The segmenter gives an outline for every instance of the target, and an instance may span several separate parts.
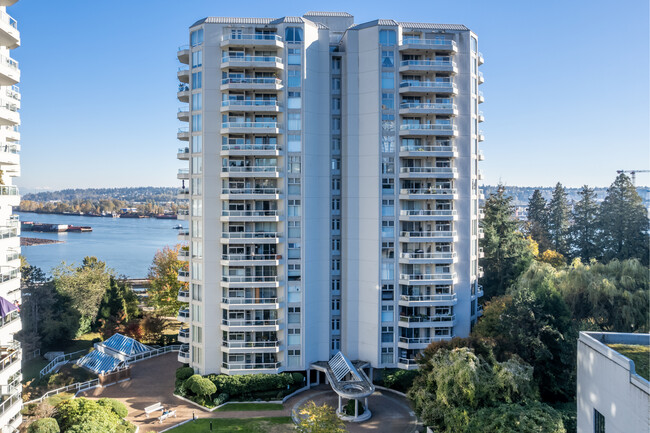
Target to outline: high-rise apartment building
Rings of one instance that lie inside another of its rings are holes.
[[[21,328],[19,313],[19,306],[21,302],[20,281],[20,243],[19,239],[20,225],[17,215],[13,215],[13,206],[18,206],[20,201],[17,188],[13,184],[13,179],[20,175],[19,145],[20,135],[18,128],[20,121],[18,111],[20,107],[20,92],[16,85],[20,80],[20,71],[17,62],[11,58],[11,50],[20,46],[20,34],[17,28],[17,22],[7,12],[7,7],[14,4],[17,0],[0,0],[0,226],[0,294],[0,390],[2,394],[0,405],[0,431],[7,433],[16,431],[22,420],[20,412],[22,407],[21,388],[21,347],[13,337]]]
[[[178,59],[189,66],[179,68],[179,101],[187,103],[178,111],[178,119],[190,125],[179,129],[178,138],[188,143],[177,155],[190,165],[177,174],[184,184],[178,195],[189,200],[189,210],[182,216],[189,221],[189,230],[178,237],[190,247],[180,255],[189,262],[189,272],[179,275],[191,288],[178,296],[187,305],[178,314],[184,325],[178,338],[188,345],[178,356],[201,373],[234,374],[308,370],[312,362],[327,360],[340,350],[351,359],[367,360],[373,367],[415,368],[415,355],[433,341],[466,335],[479,314],[477,300],[481,295],[479,259],[479,151],[482,93],[478,90],[483,78],[477,67],[483,62],[476,36],[466,26],[377,20],[356,26],[348,13],[310,12],[302,17],[266,18],[205,18],[190,26],[189,45],[179,48]]]

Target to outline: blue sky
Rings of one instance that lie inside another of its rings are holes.
[[[611,1],[487,1],[483,0],[411,1],[270,1],[158,0],[68,1],[22,0],[8,10],[18,21],[23,45],[12,53],[22,68],[22,177],[16,182],[23,190],[115,186],[178,186],[175,174],[181,163],[174,158],[181,144],[176,138],[178,101],[176,97],[177,46],[188,43],[188,25],[205,16],[269,16],[301,15],[310,10],[348,11],[358,23],[378,18],[465,24],[477,33],[486,64],[481,67],[487,81],[481,86],[487,101],[481,108],[487,120],[482,125],[487,140],[481,145],[487,160],[480,164],[488,185],[501,181],[511,185],[552,185],[559,181],[568,186],[611,184],[617,169],[650,169],[649,104],[649,13],[647,0]],[[650,184],[650,176],[638,175],[637,184]]]

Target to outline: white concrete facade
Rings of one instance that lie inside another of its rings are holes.
[[[189,199],[189,232],[179,235],[188,245],[189,274],[180,277],[190,283],[190,293],[178,297],[189,304],[178,314],[185,324],[179,338],[189,346],[179,357],[200,372],[234,374],[308,370],[313,362],[327,360],[341,349],[349,358],[366,360],[374,367],[413,368],[416,354],[432,341],[467,335],[478,314],[477,299],[482,294],[478,281],[478,143],[480,62],[477,37],[464,26],[379,20],[355,26],[351,14],[309,11],[304,17],[264,18],[206,18],[190,26],[190,44],[179,48],[178,59],[189,67],[179,69],[179,100],[190,105],[180,107],[177,117],[190,125],[179,129],[178,139],[189,142],[177,154],[190,165],[178,173],[184,184],[179,196]]]
[[[16,84],[20,81],[20,71],[18,63],[11,56],[11,50],[21,45],[17,22],[8,13],[7,8],[16,2],[0,0],[0,167],[1,172],[0,197],[0,297],[17,305],[21,303],[20,280],[20,224],[17,215],[13,215],[13,207],[19,205],[20,199],[17,188],[13,184],[13,179],[20,175],[19,145],[20,135],[19,131],[20,119],[18,112],[20,108],[20,91]],[[22,355],[20,345],[14,338],[14,334],[21,330],[21,321],[17,310],[0,319],[0,390],[2,397],[0,407],[0,432],[7,433],[16,431],[22,420],[20,412],[22,407],[21,388],[21,361]]]
[[[617,344],[650,345],[650,334],[603,333],[599,332],[581,332],[578,342],[577,363],[577,433],[617,433],[646,432],[650,431],[650,381],[636,374],[633,361],[606,345]]]

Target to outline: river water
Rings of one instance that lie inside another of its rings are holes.
[[[135,219],[131,218],[114,218],[30,213],[18,212],[21,221],[32,221],[42,223],[65,224],[79,226],[92,226],[93,232],[69,232],[57,233],[23,232],[21,236],[60,240],[64,243],[38,245],[22,247],[22,253],[31,265],[39,267],[49,275],[51,269],[62,262],[80,264],[85,256],[94,256],[103,261],[119,275],[125,275],[129,278],[142,278],[146,277],[154,255],[159,249],[177,244],[177,231],[173,227],[180,224],[187,228],[187,221],[169,220],[150,218]]]

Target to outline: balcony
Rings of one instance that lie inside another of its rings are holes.
[[[458,130],[457,125],[449,124],[421,123],[406,123],[400,125],[399,136],[433,136],[456,137],[458,136]]]
[[[417,307],[440,306],[452,306],[457,304],[457,296],[455,292],[451,294],[421,295],[400,295],[399,301],[399,305],[407,307]]]
[[[222,324],[221,329],[225,331],[255,331],[259,332],[270,331],[279,331],[281,328],[280,321],[276,319],[222,319]]]
[[[20,161],[20,145],[8,143],[0,143],[0,164],[7,165],[19,165]]]
[[[177,212],[177,219],[180,220],[189,220],[190,212],[189,214],[189,209],[178,209]],[[179,259],[182,255],[181,252],[179,252]]]
[[[434,342],[445,341],[454,338],[454,336],[451,335],[447,336],[436,336],[432,337],[416,338],[400,337],[398,341],[398,347],[404,349],[425,349],[429,345]],[[416,362],[413,360],[404,360],[410,362]]]
[[[20,389],[5,398],[0,405],[0,424],[9,428],[5,431],[18,432],[18,428],[22,421],[21,410],[23,406],[23,402]]]
[[[221,243],[250,244],[278,244],[283,234],[279,232],[223,232],[221,236]]]
[[[185,180],[189,179],[189,169],[187,168],[182,168],[184,169],[179,169],[177,175],[177,179],[181,180]]]
[[[191,91],[189,85],[180,83],[182,84],[179,84],[177,93],[177,97],[180,102],[189,103],[189,99]]]
[[[189,344],[185,344],[183,345],[182,345],[177,358],[178,362],[185,364],[190,362]]]
[[[181,343],[190,343],[190,327],[184,328],[181,327],[179,330],[178,337],[178,341]]]
[[[20,123],[20,116],[18,112],[19,105],[14,101],[4,100],[0,99],[0,125],[8,125],[12,126]]]
[[[478,278],[483,278],[484,276],[484,270],[482,266],[479,266],[478,268],[478,272],[477,274]]]
[[[478,232],[478,237],[479,239],[483,239],[484,237],[484,229],[481,227],[479,227]]]
[[[13,206],[18,206],[20,203],[20,198],[19,191],[17,187],[12,185],[0,185],[0,199],[4,199],[4,203]]]
[[[177,321],[184,323],[189,323],[190,321],[190,312],[189,308],[183,308],[179,310],[177,318]]]
[[[399,359],[398,357],[398,368],[406,370],[414,370],[418,368],[418,364],[416,360],[414,359],[404,358],[400,357]]]
[[[185,147],[183,148],[179,148],[177,154],[177,159],[181,160],[185,160],[185,161],[189,160],[190,153],[189,151],[189,147]]]
[[[4,317],[0,319],[0,332],[4,335],[12,335],[21,330],[22,326],[19,312],[16,309],[8,314]]]
[[[5,135],[5,139],[8,141],[15,142],[20,141],[20,132],[19,127],[20,126],[17,125],[13,126],[7,126],[1,127]]]
[[[478,103],[480,104],[485,102],[485,100],[484,95],[482,91],[479,91],[478,94]]]
[[[484,58],[482,53],[480,51],[478,54],[478,64],[480,65],[484,64]]]
[[[276,353],[280,351],[280,341],[223,341],[222,344],[224,353]]]
[[[446,72],[454,74],[458,74],[458,68],[456,62],[452,61],[430,60],[406,60],[400,62],[399,71],[402,72],[425,71],[438,72]]]
[[[478,162],[479,161],[484,161],[485,159],[484,153],[481,151],[479,151],[477,155]]]
[[[177,233],[177,239],[180,241],[189,241],[190,239],[190,233],[188,229],[179,229]]]
[[[227,199],[232,200],[276,200],[281,198],[282,191],[277,188],[222,188],[221,193],[221,199],[223,200]]]
[[[281,36],[273,34],[227,34],[222,36],[221,47],[261,47],[265,48],[272,47],[280,49],[284,47]]]
[[[190,256],[189,247],[184,247],[180,249],[178,253],[178,260],[181,261],[185,262],[189,261]]]
[[[485,256],[484,250],[483,247],[480,247],[478,252],[478,256],[479,260],[480,258],[484,258]]]
[[[403,209],[400,212],[399,219],[402,221],[427,221],[442,220],[446,221],[453,220],[458,220],[458,215],[456,210],[438,210],[416,209],[409,210]]]
[[[221,155],[226,156],[245,156],[249,155],[266,156],[279,156],[282,149],[280,145],[276,144],[257,144],[232,142],[234,143],[223,144],[221,148]]]
[[[283,88],[281,79],[271,78],[238,77],[233,77],[231,78],[224,78],[221,82],[221,91],[230,90],[265,90],[278,91]],[[223,102],[229,102],[228,100]]]
[[[477,137],[479,142],[481,142],[485,141],[485,136],[483,132],[484,131],[479,131],[478,135]]]
[[[406,146],[400,146],[400,157],[407,157],[412,156],[417,157],[458,157],[458,148],[454,145],[445,146],[415,145],[408,145]]]
[[[230,221],[235,222],[276,222],[280,221],[281,215],[281,211],[277,210],[255,210],[251,211],[243,210],[223,210],[221,213],[221,222],[228,222]]]
[[[9,377],[14,375],[20,372],[21,364],[21,347],[19,342],[13,341],[11,344],[0,346],[0,379],[1,383],[7,383]]]
[[[0,45],[5,46],[10,49],[14,49],[20,47],[20,33],[17,28],[17,21],[4,11],[0,11]]]
[[[446,188],[436,188],[433,187],[429,188],[406,188],[400,189],[399,195],[400,200],[415,200],[419,199],[423,200],[438,199],[446,199],[453,200],[458,199],[458,194],[456,189]]]
[[[476,292],[476,297],[482,297],[484,294],[483,286],[478,284]]]
[[[177,53],[177,57],[180,63],[185,64],[189,64],[190,54],[190,46],[188,45],[183,45],[178,47]]]
[[[399,114],[436,114],[458,116],[458,109],[456,104],[438,103],[409,102],[408,102],[404,102],[399,105]]]
[[[478,82],[479,84],[483,84],[485,81],[484,76],[482,72],[478,72]]]
[[[455,242],[458,240],[457,231],[400,231],[400,242]]]
[[[452,178],[458,178],[458,172],[456,167],[400,167],[400,178],[443,178],[447,179]]]
[[[185,122],[189,122],[190,115],[188,107],[179,107],[177,114],[177,120]]]
[[[485,119],[484,115],[482,111],[480,111],[477,117],[479,123],[481,123],[485,121]]]
[[[424,81],[407,80],[400,82],[399,89],[399,93],[423,93],[450,94],[455,95],[459,92],[456,84],[452,82]]]
[[[178,68],[177,75],[178,80],[183,83],[189,83],[190,81],[190,69],[184,66],[182,66]]]
[[[224,100],[221,104],[221,111],[224,112],[228,111],[247,112],[280,112],[280,106],[278,100],[245,100]]]
[[[399,326],[409,328],[419,328],[442,327],[449,327],[455,325],[455,315],[436,315],[432,316],[423,315],[419,316],[399,316]]]
[[[445,51],[455,53],[457,52],[457,46],[456,42],[452,40],[430,39],[426,39],[411,37],[403,37],[402,43],[399,47],[400,51],[413,50],[419,50],[438,51],[436,52]]]
[[[433,264],[438,263],[442,264],[455,263],[458,261],[457,252],[443,252],[427,253],[415,250],[419,252],[401,252],[399,258],[399,263],[408,264]]]
[[[18,62],[9,57],[4,56],[0,56],[0,86],[9,86],[17,84],[20,80],[20,73],[19,66]]]
[[[400,274],[400,284],[416,285],[439,284],[447,284],[454,283],[457,278],[457,273],[436,273],[434,274]]]
[[[272,135],[280,134],[280,124],[276,122],[262,122],[248,121],[240,122],[235,121],[231,122],[223,122],[221,125],[221,134],[274,134]]]
[[[185,200],[189,199],[190,195],[190,192],[188,188],[182,188],[184,189],[179,189],[177,192],[177,199],[181,200]]]
[[[271,363],[234,363],[222,362],[222,373],[227,374],[244,373],[242,372],[251,373],[279,373],[282,366],[281,362]]]
[[[180,127],[179,129],[178,127],[177,138],[180,140],[185,141],[189,141],[190,134],[189,129],[189,127]]]
[[[274,69],[282,70],[285,68],[281,58],[273,56],[224,56],[221,61],[221,68],[251,68]]]
[[[283,255],[275,254],[270,255],[258,254],[223,254],[221,258],[221,266],[275,266],[279,265]]]
[[[229,275],[224,275],[222,278],[221,286],[226,288],[231,287],[244,288],[251,287],[255,288],[260,287],[279,287],[280,277],[276,276],[251,276]]]
[[[190,278],[190,272],[185,270],[182,270],[178,271],[178,281],[181,282],[185,282],[185,283],[189,282]]]
[[[231,308],[240,310],[243,309],[280,309],[280,304],[277,297],[269,298],[240,297],[223,297],[221,303],[221,309],[229,309]]]
[[[178,302],[189,303],[190,301],[190,294],[189,290],[182,289],[178,291],[177,298]]]
[[[221,177],[232,177],[239,178],[241,177],[276,178],[280,176],[280,166],[229,166],[227,167],[222,167]]]

